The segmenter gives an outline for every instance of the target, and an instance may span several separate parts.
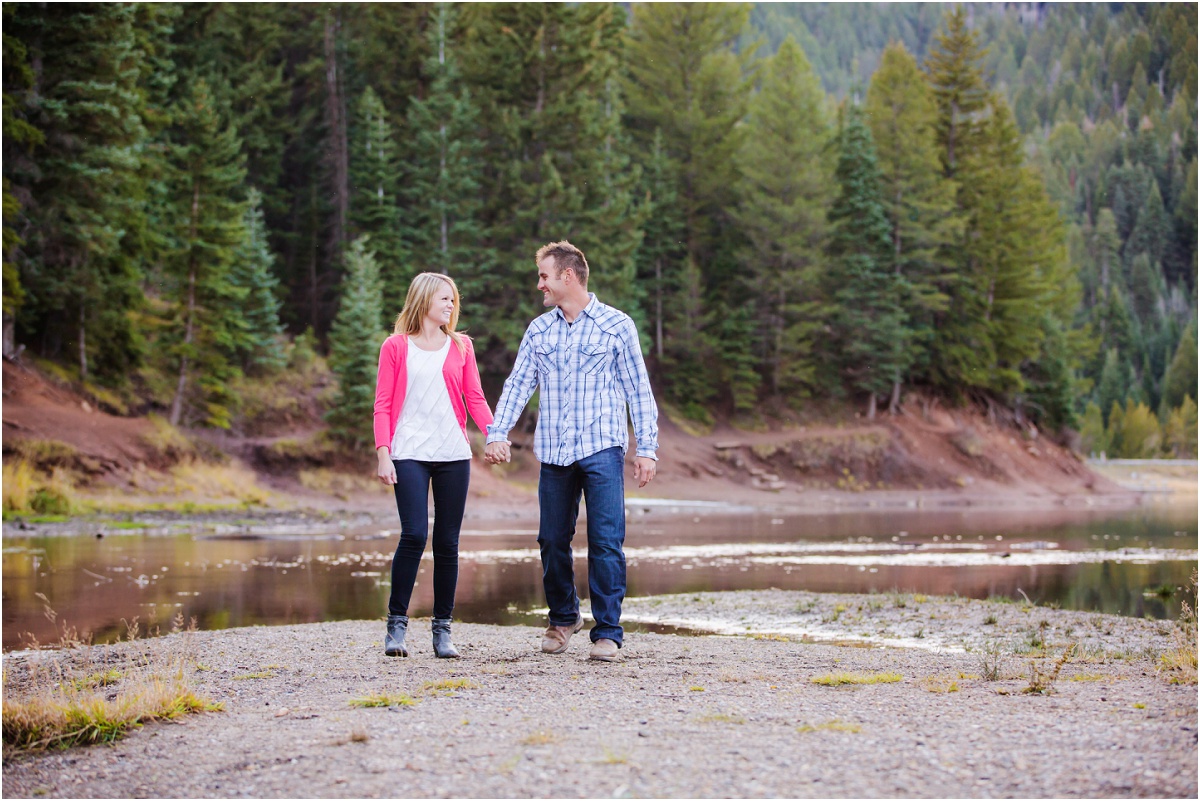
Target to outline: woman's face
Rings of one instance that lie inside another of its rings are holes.
[[[427,313],[426,318],[438,326],[446,325],[450,322],[454,308],[454,298],[452,289],[448,286],[444,285],[434,293]]]

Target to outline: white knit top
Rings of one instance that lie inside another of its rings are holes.
[[[391,446],[391,459],[396,460],[407,459],[438,462],[457,461],[471,458],[470,445],[457,420],[442,372],[452,342],[449,337],[438,351],[423,351],[409,338],[406,357],[407,379],[405,399]]]

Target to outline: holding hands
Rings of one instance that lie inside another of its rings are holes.
[[[498,441],[486,444],[484,458],[487,463],[494,465],[511,461],[511,456],[510,443],[506,441]]]

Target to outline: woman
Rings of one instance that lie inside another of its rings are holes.
[[[432,483],[435,517],[432,535],[434,604],[432,626],[434,651],[438,658],[458,658],[449,635],[458,571],[458,540],[469,483],[471,450],[466,430],[467,411],[484,432],[494,418],[483,394],[471,339],[455,331],[459,316],[460,296],[454,281],[443,274],[424,272],[413,279],[392,335],[385,340],[380,352],[374,413],[374,432],[380,481],[393,486],[403,531],[393,560],[385,649],[385,655],[407,657],[408,607],[428,534],[428,492]]]

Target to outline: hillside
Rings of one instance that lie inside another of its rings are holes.
[[[662,416],[659,478],[645,490],[628,489],[634,496],[726,501],[754,505],[811,507],[934,504],[940,505],[1085,502],[1111,504],[1132,502],[1133,496],[1091,471],[1073,453],[1029,431],[989,424],[983,415],[971,409],[952,410],[910,402],[899,417],[882,416],[874,423],[813,424],[750,432],[719,423],[710,434],[692,435]],[[7,478],[19,460],[31,465],[42,483],[68,488],[79,509],[218,508],[338,508],[384,491],[372,479],[372,455],[357,457],[312,444],[316,421],[297,421],[296,430],[271,437],[248,438],[201,430],[178,432],[159,419],[118,417],[97,408],[80,395],[31,369],[6,362],[3,368],[3,447]],[[514,507],[530,512],[538,473],[527,435],[516,437],[512,466],[489,468],[479,463],[472,477],[472,497],[495,514]]]

